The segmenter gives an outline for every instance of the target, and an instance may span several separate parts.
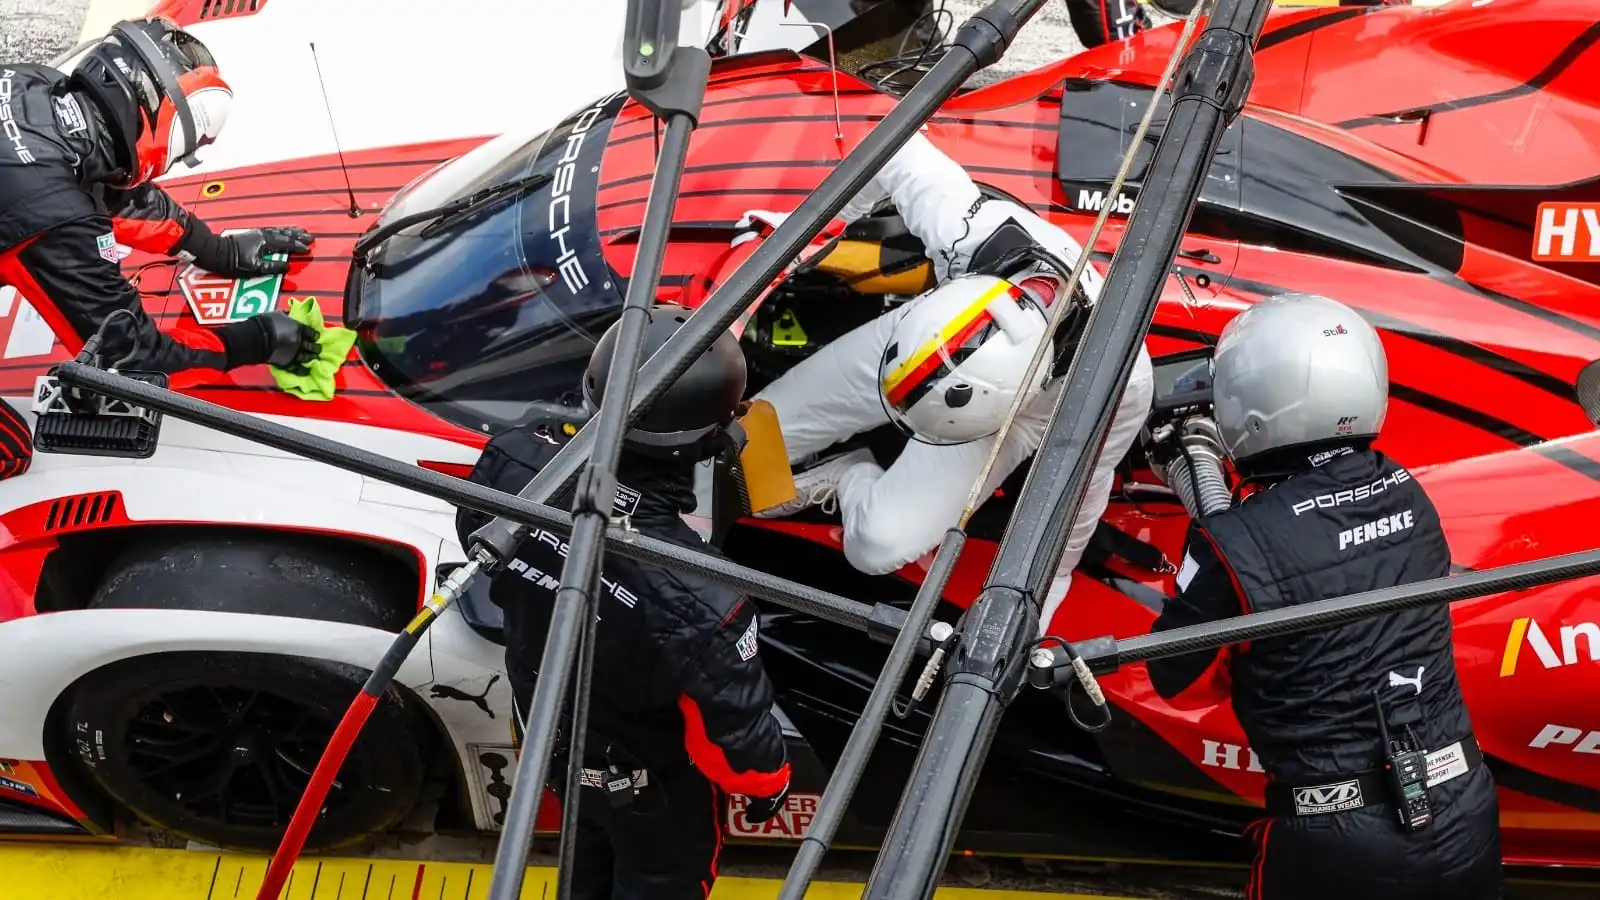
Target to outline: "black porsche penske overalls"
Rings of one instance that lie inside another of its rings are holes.
[[[116,311],[125,311],[127,321],[114,324],[103,348],[109,360],[131,353],[126,368],[193,376],[171,382],[178,387],[245,361],[230,360],[226,345],[230,331],[164,331],[149,317],[136,290],[123,275],[120,262],[128,247],[160,255],[179,251],[197,220],[153,182],[127,190],[113,190],[103,183],[113,169],[107,131],[94,104],[72,89],[70,77],[47,66],[0,64],[0,116],[16,139],[0,142],[0,285],[12,286],[28,299],[71,354]]]
[[[1248,896],[1253,899],[1476,900],[1500,896],[1498,809],[1495,785],[1477,750],[1454,663],[1450,612],[1436,605],[1296,636],[1256,641],[1233,655],[1230,667],[1236,713],[1269,779],[1268,817],[1250,829],[1258,851]],[[1344,455],[1252,495],[1241,505],[1202,520],[1200,528],[1232,575],[1246,611],[1259,612],[1444,576],[1449,573],[1449,552],[1436,509],[1409,472],[1375,451]],[[1382,701],[1391,733],[1430,753],[1430,795],[1435,820],[1420,832],[1404,833],[1378,773],[1387,751],[1380,740],[1374,694]]]
[[[582,784],[591,790],[579,800],[574,900],[705,900],[716,880],[728,794],[774,798],[787,792],[790,770],[782,728],[774,714],[774,692],[757,653],[759,627],[755,605],[737,591],[693,573],[680,573],[607,553],[600,584],[597,634]],[[504,612],[507,672],[518,710],[525,710],[533,693],[567,551],[566,538],[535,528],[491,586],[491,598]],[[679,514],[695,506],[692,470],[636,457],[624,452],[615,509],[642,535],[714,554]],[[491,440],[470,477],[474,483],[517,492],[556,456],[564,431],[531,425],[503,432]],[[463,506],[456,526],[463,547],[489,517]],[[554,773],[558,794],[564,784],[565,752],[562,740]],[[618,777],[629,782],[618,791],[611,788]]]

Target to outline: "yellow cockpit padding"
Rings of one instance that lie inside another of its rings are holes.
[[[776,410],[768,400],[757,400],[739,421],[747,439],[740,455],[740,465],[752,513],[777,507],[796,498],[796,489]]]
[[[878,241],[840,240],[831,251],[817,261],[815,269],[837,276],[857,292],[916,295],[934,287],[935,276],[932,264],[921,253],[898,249]]]

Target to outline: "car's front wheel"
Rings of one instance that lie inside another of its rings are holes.
[[[181,652],[135,657],[87,673],[73,688],[61,719],[64,740],[95,786],[144,821],[193,840],[226,848],[268,850],[275,848],[337,723],[365,680],[366,670],[325,660],[245,652]],[[89,604],[92,609],[182,610],[269,615],[398,631],[414,610],[415,582],[403,565],[345,543],[281,533],[232,531],[153,534],[128,546],[113,563]],[[433,733],[424,715],[407,707],[416,699],[393,687],[374,711],[341,770],[306,846],[321,850],[361,841],[397,824],[417,801]]]
[[[95,785],[142,820],[186,838],[219,847],[268,851],[276,846],[339,719],[365,676],[359,668],[327,661],[249,653],[184,652],[131,658],[95,670],[77,684],[62,721],[67,745]],[[374,712],[341,769],[307,844],[312,849],[328,849],[374,836],[396,825],[414,806],[425,771],[420,746],[425,737],[393,691]]]

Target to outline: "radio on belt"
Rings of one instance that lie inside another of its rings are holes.
[[[607,792],[607,798],[613,808],[622,809],[632,804],[636,793],[632,776],[630,772],[623,770],[614,765],[608,765],[605,781],[605,788]]]
[[[1384,773],[1391,801],[1396,809],[1401,829],[1409,834],[1420,831],[1431,822],[1432,817],[1427,785],[1428,769],[1426,754],[1410,727],[1405,727],[1409,740],[1391,741],[1384,708],[1378,692],[1374,690],[1373,697],[1377,713],[1380,738],[1387,755],[1384,760]]]

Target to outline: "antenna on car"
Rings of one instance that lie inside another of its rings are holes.
[[[825,23],[807,22],[781,22],[782,27],[803,27],[822,32],[826,40],[828,48],[828,60],[831,76],[833,109],[836,127],[835,138],[842,155],[844,147],[844,137],[842,129],[842,119],[840,108],[837,60],[833,29]]]
[[[357,200],[343,154],[321,69],[314,42],[308,42],[328,116],[342,175],[346,185],[350,204],[348,215],[352,218],[358,218],[363,214]]]

